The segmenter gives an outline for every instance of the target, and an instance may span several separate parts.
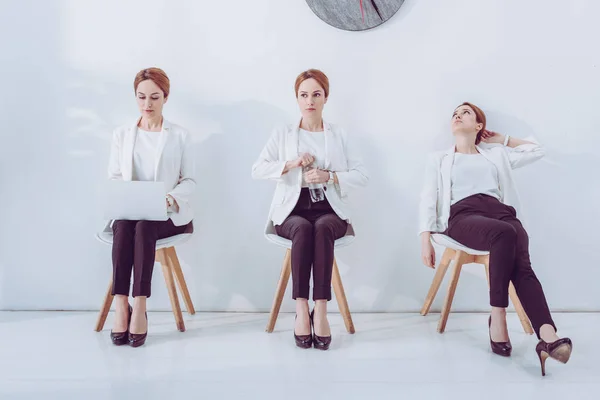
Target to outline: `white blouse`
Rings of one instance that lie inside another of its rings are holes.
[[[482,154],[469,154],[455,153],[452,167],[451,184],[451,206],[463,199],[476,194],[485,194],[496,198],[500,200],[502,196],[499,187],[499,182],[498,171],[495,165],[487,159]]]
[[[135,142],[133,154],[133,173],[132,180],[137,181],[155,181],[155,165],[157,148],[159,143],[160,136],[163,132],[153,132],[144,130],[138,127]]]

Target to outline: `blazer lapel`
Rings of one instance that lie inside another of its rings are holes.
[[[506,176],[503,165],[502,160],[495,159],[493,152],[479,146],[476,146],[479,152],[483,156],[496,167],[498,174],[498,180],[500,193],[504,198],[504,189],[506,186],[505,178]]]
[[[287,160],[292,160],[296,159],[299,155],[298,150],[299,132],[301,119],[296,125],[292,127],[288,133],[288,139],[286,142],[286,156]]]
[[[476,147],[480,154],[484,156],[487,160],[491,162],[498,168],[500,168],[500,167],[497,162],[487,150],[479,146],[476,146]]]
[[[442,161],[441,166],[442,183],[444,199],[444,204],[450,204],[451,200],[451,180],[452,168],[454,160],[455,150],[454,146],[447,151],[445,156]]]
[[[136,138],[137,134],[137,126],[140,119],[137,119],[135,123],[131,125],[124,138],[122,154],[122,160],[121,171],[124,180],[128,181],[132,181],[133,169],[133,152]]]
[[[158,173],[161,160],[162,162],[163,151],[170,136],[171,124],[165,119],[163,119],[162,127],[158,145],[156,149],[155,158],[155,181],[158,181]]]
[[[331,141],[334,139],[331,127],[326,121],[323,121],[324,131],[325,154],[324,167],[325,170],[329,170],[331,167],[331,159],[330,155]]]

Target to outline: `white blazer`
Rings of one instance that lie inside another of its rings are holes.
[[[423,232],[443,232],[447,229],[451,202],[451,174],[454,161],[455,147],[453,146],[450,150],[430,154],[427,164],[424,185],[421,195],[419,215],[419,235]],[[500,201],[505,204],[514,207],[521,221],[524,225],[518,193],[515,184],[512,170],[524,166],[542,158],[546,151],[538,144],[526,144],[511,148],[500,145],[491,145],[483,143],[476,147],[480,153],[497,167],[501,197]]]
[[[195,168],[191,145],[191,136],[188,131],[163,119],[163,124],[156,155],[155,174],[155,182],[165,182],[166,195],[171,195],[176,201],[179,208],[179,212],[169,212],[169,216],[175,226],[182,226],[193,220],[193,211],[191,207],[192,196],[195,190],[196,184],[194,173]],[[108,179],[131,181],[133,170],[133,153],[137,132],[139,118],[135,123],[119,127],[114,130],[113,135],[108,170]]]
[[[302,185],[302,168],[295,168],[282,175],[286,162],[298,159],[299,123],[292,125],[287,125],[274,129],[269,139],[252,168],[252,178],[257,179],[270,179],[278,182],[276,187],[269,213],[269,217],[275,225],[280,225],[290,214],[294,208],[299,198]],[[325,184],[325,195],[332,208],[339,217],[351,223],[350,211],[348,207],[348,193],[354,188],[367,186],[368,180],[367,172],[355,148],[351,143],[344,129],[335,125],[323,121],[325,140],[325,158],[324,169],[334,171],[338,177],[339,185]]]

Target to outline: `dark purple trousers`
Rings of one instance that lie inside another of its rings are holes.
[[[313,282],[313,300],[331,300],[331,285],[334,254],[334,241],[344,236],[347,230],[348,223],[337,216],[326,199],[316,203],[312,203],[308,188],[303,188],[298,201],[294,209],[281,225],[275,226],[277,234],[292,241],[291,256],[293,289],[292,294],[293,299],[302,298],[309,299],[310,277],[312,268]]]
[[[192,223],[176,227],[170,219],[166,221],[126,220],[115,220],[112,227],[114,236],[112,250],[113,272],[113,281],[112,294],[129,296],[131,273],[133,268],[134,281],[132,297],[140,296],[151,297],[151,282],[153,269],[155,261],[155,250],[157,240],[166,238],[180,234],[194,232]]]
[[[532,269],[530,260],[528,235],[516,215],[516,210],[512,207],[504,204],[495,198],[484,194],[478,194],[466,198],[451,206],[448,228],[445,233],[453,239],[470,248],[477,250],[490,252],[489,270],[490,278],[490,306],[506,308],[509,303],[508,287],[511,281],[538,337],[540,327],[545,324],[549,324],[556,328],[552,319],[541,284]]]

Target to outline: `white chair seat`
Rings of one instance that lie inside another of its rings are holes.
[[[284,247],[291,250],[292,245],[292,241],[277,235],[273,222],[269,220],[266,228],[265,235],[268,240],[273,243],[281,247]],[[346,233],[344,237],[336,240],[334,245],[335,249],[347,246],[353,242],[355,238],[355,233],[351,224],[348,224],[348,228]]]
[[[156,244],[156,250],[177,246],[182,244],[186,242],[192,237],[193,233],[184,233],[181,234],[158,240]],[[96,238],[101,242],[108,245],[113,245],[113,233],[111,228],[108,224],[103,231],[96,234]]]
[[[481,251],[472,249],[465,246],[446,235],[437,233],[431,235],[432,240],[437,244],[444,247],[454,249],[452,250],[462,251],[468,254],[473,255],[487,255],[490,253],[487,251]]]

